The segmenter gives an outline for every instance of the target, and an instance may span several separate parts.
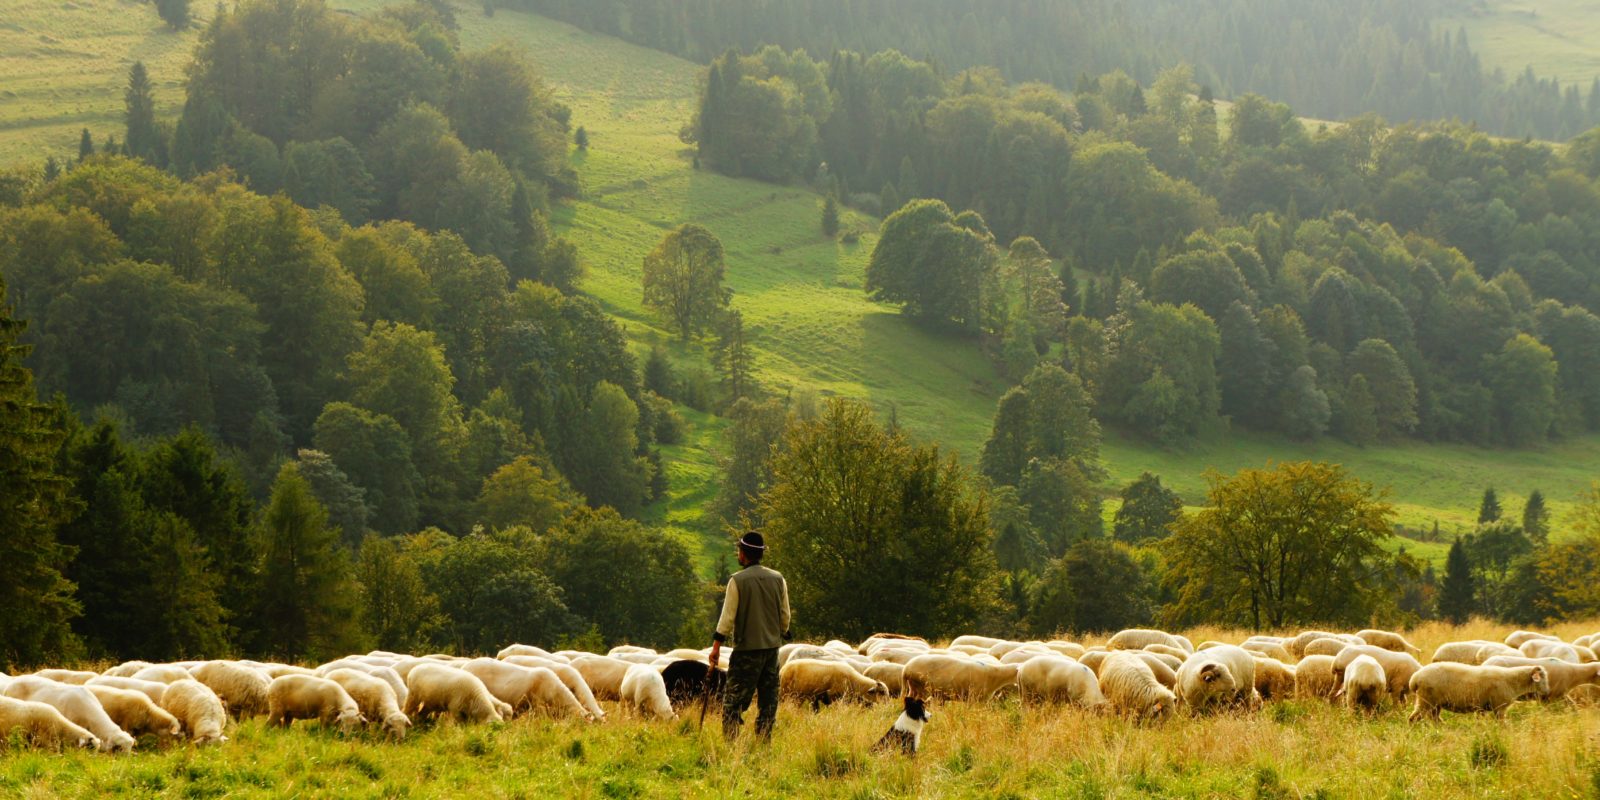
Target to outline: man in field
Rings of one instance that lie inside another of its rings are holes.
[[[731,576],[727,586],[724,606],[714,634],[710,659],[713,664],[718,664],[721,643],[730,639],[734,648],[728,671],[723,704],[723,730],[725,738],[731,741],[737,737],[752,696],[757,696],[758,715],[755,725],[756,734],[764,740],[770,739],[778,705],[779,680],[778,647],[791,637],[790,628],[791,615],[786,583],[780,573],[759,565],[766,548],[761,533],[750,531],[738,541],[738,560],[743,569]]]

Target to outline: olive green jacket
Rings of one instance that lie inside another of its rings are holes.
[[[731,640],[734,649],[749,650],[776,648],[781,646],[790,628],[791,614],[786,582],[780,573],[756,563],[736,573],[728,581],[723,609],[716,628],[715,641]]]

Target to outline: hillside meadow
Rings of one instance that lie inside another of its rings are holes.
[[[577,244],[588,273],[581,286],[619,320],[641,358],[655,345],[665,346],[683,374],[709,370],[705,342],[679,343],[659,318],[641,306],[641,260],[668,229],[689,221],[709,227],[725,244],[734,307],[743,313],[761,384],[773,394],[810,393],[868,398],[917,437],[933,439],[972,464],[989,429],[995,402],[1009,385],[969,337],[914,325],[889,306],[869,302],[862,289],[865,266],[875,242],[878,220],[847,209],[839,241],[825,239],[817,228],[822,198],[811,189],[730,178],[694,167],[691,149],[677,135],[693,111],[698,65],[534,15],[503,10],[487,18],[476,5],[457,4],[463,44],[471,49],[506,40],[525,46],[559,98],[590,135],[591,147],[569,155],[585,187],[582,198],[553,208],[553,225]],[[1558,522],[1600,463],[1600,436],[1518,451],[1413,442],[1365,449],[1330,439],[1309,444],[1238,431],[1219,431],[1177,451],[1154,447],[1135,436],[1108,430],[1104,449],[1110,494],[1144,470],[1156,472],[1191,505],[1203,502],[1207,468],[1226,473],[1275,461],[1314,459],[1338,462],[1363,479],[1389,489],[1400,522],[1413,529],[1441,528],[1442,542],[1405,542],[1412,551],[1441,562],[1449,536],[1476,523],[1476,501],[1485,486],[1494,485],[1507,509],[1516,514],[1528,490],[1542,489]],[[150,6],[119,0],[17,0],[0,23],[0,70],[9,76],[0,93],[0,163],[73,154],[79,127],[89,126],[98,141],[119,130],[126,68],[137,58],[150,67],[159,112],[172,116],[181,104],[184,66],[198,33],[166,31]],[[704,510],[717,491],[721,419],[680,407],[691,425],[685,443],[663,448],[671,485],[669,499],[647,510],[644,518],[702,546],[697,561],[706,574],[716,567],[718,534]],[[373,13],[384,0],[333,0],[332,5],[353,14]]]
[[[1514,76],[1531,66],[1539,76],[1556,78],[1565,86],[1575,83],[1584,93],[1600,72],[1600,18],[1591,2],[1584,0],[1477,0],[1473,2],[1458,2],[1452,14],[1440,20],[1439,29],[1453,33],[1458,29],[1464,29],[1473,48],[1481,54],[1487,69],[1503,69],[1507,75]]]
[[[786,701],[771,745],[723,744],[715,714],[700,729],[697,708],[682,709],[676,723],[629,719],[607,702],[609,720],[596,724],[526,717],[502,725],[420,728],[398,744],[367,733],[348,739],[305,722],[288,731],[267,728],[259,718],[232,727],[226,744],[205,749],[181,746],[118,757],[79,752],[53,753],[8,747],[0,756],[0,794],[18,797],[267,797],[294,796],[386,797],[603,798],[707,796],[868,798],[891,797],[1142,797],[1369,798],[1373,797],[1584,798],[1600,796],[1600,710],[1561,703],[1515,705],[1503,721],[1487,715],[1446,715],[1441,723],[1408,724],[1403,706],[1362,718],[1318,699],[1270,703],[1258,713],[1179,718],[1146,727],[1072,708],[1024,706],[1013,697],[987,704],[936,703],[918,758],[879,754],[869,750],[898,714],[897,706],[836,704],[817,712]],[[1505,627],[1474,623],[1459,628],[1434,623],[1406,633],[1426,654],[1445,640],[1504,637]],[[1190,639],[1241,640],[1245,631],[1200,629],[1185,632]],[[1593,621],[1551,629],[1568,639],[1600,627]]]

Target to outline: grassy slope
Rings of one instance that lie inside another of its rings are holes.
[[[181,33],[171,32],[160,20],[148,0],[5,0],[0,11],[0,166],[23,160],[42,163],[47,155],[76,157],[80,129],[88,127],[99,147],[108,133],[123,138],[123,94],[129,69],[136,60],[143,60],[150,72],[159,114],[173,117],[183,104],[183,71],[198,35],[196,27]],[[213,12],[210,3],[194,2],[194,12],[201,25]]]
[[[1590,797],[1600,786],[1591,738],[1600,710],[1521,703],[1504,719],[1446,714],[1442,723],[1410,725],[1403,707],[1389,707],[1370,720],[1314,699],[1269,704],[1260,714],[1176,718],[1158,726],[1141,726],[1071,708],[1021,707],[1014,698],[991,704],[937,703],[918,758],[871,754],[868,749],[897,715],[893,707],[838,704],[816,713],[784,703],[773,743],[763,748],[722,746],[715,715],[701,731],[690,708],[679,722],[643,722],[625,718],[610,702],[611,719],[600,725],[527,718],[490,726],[420,728],[397,744],[366,734],[346,740],[303,721],[290,731],[267,728],[258,718],[229,729],[230,742],[202,750],[184,746],[117,757],[79,752],[0,751],[0,797],[493,797],[497,798],[764,797],[1472,797],[1477,798]],[[1508,628],[1429,626],[1408,635],[1427,652],[1446,640],[1504,637]],[[1189,638],[1239,640],[1242,631],[1195,630]],[[1600,624],[1593,621],[1554,630],[1568,639]]]
[[[1592,0],[1459,0],[1460,12],[1441,21],[1440,29],[1454,33],[1459,27],[1466,30],[1469,42],[1489,69],[1500,68],[1512,77],[1531,65],[1539,77],[1557,77],[1564,86],[1576,82],[1585,93],[1590,83],[1600,72],[1600,16]]]
[[[676,138],[692,109],[697,68],[689,62],[531,15],[503,11],[491,19],[464,5],[459,11],[464,44],[477,48],[505,38],[526,45],[557,93],[591,134],[591,150],[571,156],[584,181],[585,198],[555,209],[556,227],[578,243],[589,272],[583,287],[617,316],[641,354],[653,343],[663,343],[685,369],[705,366],[704,345],[681,345],[640,303],[639,263],[667,229],[683,222],[699,222],[717,233],[728,251],[728,281],[751,332],[762,383],[777,393],[801,389],[870,399],[917,435],[942,442],[972,462],[1005,384],[971,342],[914,327],[890,308],[869,303],[860,288],[877,221],[847,212],[844,226],[864,233],[856,245],[829,242],[818,233],[820,199],[808,190],[729,178],[692,168],[691,151]],[[150,6],[115,0],[76,0],[56,5],[40,0],[11,0],[0,29],[0,161],[75,149],[77,127],[88,123],[98,138],[117,130],[126,66],[139,57],[151,64],[160,103],[169,113],[181,102],[180,69],[196,34],[165,32]],[[1114,483],[1121,485],[1145,469],[1157,472],[1192,504],[1203,499],[1207,467],[1227,472],[1273,460],[1317,458],[1341,462],[1361,478],[1391,489],[1403,523],[1426,529],[1437,519],[1446,532],[1472,524],[1481,487],[1494,483],[1508,509],[1517,510],[1526,491],[1541,487],[1559,514],[1600,465],[1600,437],[1519,453],[1417,443],[1364,450],[1333,441],[1304,445],[1251,434],[1229,434],[1176,452],[1152,448],[1132,438],[1111,433],[1104,448]],[[692,413],[688,442],[666,449],[673,496],[648,515],[692,540],[703,537],[703,505],[714,495],[719,420]],[[382,6],[385,0],[334,0],[334,6],[363,13]],[[1412,545],[1414,549],[1442,559],[1442,545]],[[702,552],[700,565],[709,570],[715,557]]]

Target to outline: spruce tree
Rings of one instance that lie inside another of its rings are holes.
[[[1483,494],[1477,520],[1479,525],[1497,521],[1502,517],[1502,510],[1493,487],[1488,487]]]
[[[94,143],[91,134],[87,128],[83,128],[81,132],[78,153],[78,158],[80,161],[94,154]]]
[[[1457,537],[1447,556],[1446,571],[1440,595],[1439,612],[1442,617],[1455,624],[1462,624],[1470,617],[1474,608],[1474,597],[1475,591],[1470,562],[1461,538]]]
[[[43,171],[43,178],[46,183],[53,181],[60,176],[61,168],[59,163],[54,156],[47,156]]]
[[[140,61],[136,61],[130,70],[128,84],[125,92],[126,148],[129,155],[156,164],[159,148],[159,134],[156,126],[152,86],[145,65]]]
[[[182,30],[188,27],[191,21],[190,0],[154,0],[159,17],[173,30]]]
[[[574,142],[578,150],[583,151],[587,151],[589,144],[589,136],[585,127],[579,126],[576,130],[574,136]]]
[[[1524,532],[1537,547],[1543,547],[1548,543],[1549,523],[1549,512],[1541,492],[1536,489],[1529,494],[1524,507],[1522,520]]]
[[[30,348],[19,343],[26,324],[12,318],[3,282],[0,278],[0,670],[8,672],[60,658],[75,646],[68,622],[80,612],[73,584],[62,574],[73,553],[57,541],[56,529],[76,515],[79,506],[70,494],[70,483],[55,471],[55,458],[65,436],[63,412],[37,402],[31,371],[22,364]]]
[[[838,234],[840,223],[838,204],[834,196],[830,194],[825,198],[821,218],[821,226],[823,234],[831,240]]]
[[[262,582],[257,624],[259,652],[287,658],[325,658],[358,646],[359,636],[356,623],[357,593],[347,552],[340,545],[340,532],[328,524],[328,515],[294,461],[282,466],[274,483],[269,502],[258,531],[263,543]]]

